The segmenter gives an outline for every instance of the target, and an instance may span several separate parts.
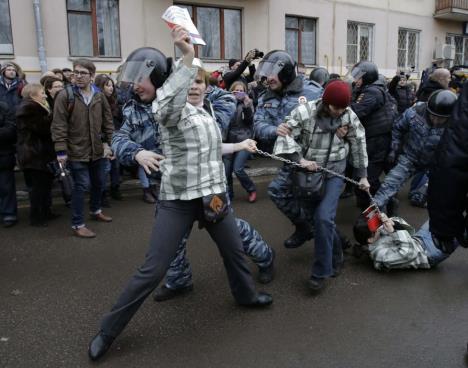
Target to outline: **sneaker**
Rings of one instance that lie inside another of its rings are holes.
[[[175,289],[171,289],[163,285],[157,288],[156,289],[154,293],[153,300],[159,302],[169,300],[174,298],[178,296],[182,296],[187,294],[188,293],[193,291],[193,284],[187,286]]]
[[[74,229],[73,230],[74,235],[81,238],[92,238],[96,237],[96,234],[85,226],[82,227]]]
[[[248,201],[249,203],[253,203],[255,202],[257,198],[257,194],[256,191],[252,191],[254,192],[250,192],[248,196]]]
[[[267,284],[271,282],[273,280],[274,276],[274,268],[275,252],[273,248],[272,251],[272,259],[270,265],[266,267],[259,267],[258,280],[259,282],[263,284]]]
[[[152,193],[151,188],[144,188],[143,191],[143,198],[142,198],[145,203],[151,204],[155,204],[156,202],[156,201]]]

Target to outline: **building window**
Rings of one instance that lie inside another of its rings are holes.
[[[400,28],[398,32],[398,68],[409,70],[410,69],[418,69],[419,49],[419,41],[420,31],[409,30]]]
[[[308,18],[303,18],[288,16],[286,16],[285,23],[286,32],[285,43],[285,49],[299,64],[312,65],[316,65],[316,19]]]
[[[448,44],[455,45],[455,58],[453,61],[453,65],[467,65],[468,61],[468,38],[461,35],[450,35],[452,34],[446,36],[446,43]]]
[[[13,54],[13,44],[11,26],[11,22],[9,4],[9,0],[0,0],[0,53],[5,55],[9,54]]]
[[[176,5],[187,9],[207,46],[196,46],[196,56],[204,59],[225,60],[233,58],[238,59],[242,59],[242,33],[241,10],[235,9],[175,4]],[[181,57],[180,51],[176,49],[176,56]]]
[[[67,0],[68,29],[70,54],[71,56],[104,57],[120,57],[119,5],[119,0]]]
[[[347,65],[353,65],[360,61],[373,61],[373,25],[371,24],[360,23],[351,21],[348,21],[347,26]]]

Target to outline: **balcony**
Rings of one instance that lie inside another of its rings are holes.
[[[436,4],[435,12],[434,14],[434,18],[441,19],[445,19],[459,21],[468,21],[468,0],[436,0],[435,4]]]

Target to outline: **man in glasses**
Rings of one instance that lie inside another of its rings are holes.
[[[53,119],[51,130],[58,161],[64,166],[67,162],[74,181],[71,204],[72,214],[72,228],[75,236],[86,238],[91,238],[97,235],[85,225],[84,212],[84,202],[85,192],[89,190],[90,194],[90,218],[96,221],[111,222],[112,218],[103,214],[101,208],[101,201],[104,182],[104,147],[112,142],[113,124],[111,109],[104,94],[96,87],[92,83],[96,69],[94,64],[86,59],[80,59],[73,62],[74,84],[69,86],[58,94],[55,101]],[[108,154],[111,149],[107,149]]]

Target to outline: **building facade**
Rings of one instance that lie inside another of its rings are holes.
[[[468,20],[468,0],[214,0],[0,0],[0,61],[13,60],[23,67],[29,78],[37,78],[41,73],[41,61],[48,69],[70,67],[74,58],[87,57],[94,61],[99,72],[114,72],[132,50],[144,46],[157,47],[169,56],[177,56],[172,45],[168,29],[161,16],[167,7],[174,4],[187,8],[208,46],[197,49],[198,56],[203,59],[209,71],[225,65],[230,58],[241,58],[253,47],[265,52],[274,49],[286,49],[305,67],[323,66],[334,72],[345,75],[349,66],[360,60],[372,60],[386,76],[391,76],[398,70],[412,71],[415,77],[436,59],[443,60],[447,64],[468,64],[468,36],[465,36],[464,22]]]

